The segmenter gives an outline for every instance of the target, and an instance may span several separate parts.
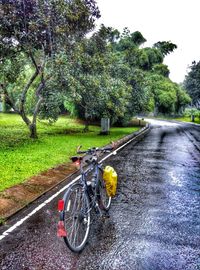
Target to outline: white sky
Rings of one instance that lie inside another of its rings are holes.
[[[179,83],[183,81],[186,74],[188,66],[192,63],[193,60],[200,61],[200,0],[122,0],[96,0],[98,6],[101,12],[101,18],[97,21],[97,25],[104,24],[122,31],[124,27],[128,27],[131,32],[140,31],[147,41],[144,45],[149,47],[158,41],[171,41],[179,47],[175,51],[165,58],[165,63],[169,66],[170,72],[170,78],[174,81]]]

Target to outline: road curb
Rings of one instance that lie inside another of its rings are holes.
[[[142,129],[129,135],[128,135],[121,139],[116,142],[116,147],[120,148],[123,144],[127,143],[126,145],[134,141],[134,139],[136,140],[140,140],[149,132],[150,128],[150,124],[148,122]]]
[[[6,221],[15,215],[22,210],[26,208],[34,202],[40,198],[44,195],[52,190],[64,182],[72,178],[71,181],[72,181],[74,176],[78,173],[79,170],[75,169],[74,172],[71,173],[67,175],[63,179],[59,181],[55,184],[48,188],[37,196],[37,195],[31,200],[22,206],[15,209],[12,212],[8,210],[8,214],[1,215],[0,218]],[[117,151],[119,151],[124,147],[130,143],[138,140],[138,141],[142,139],[149,131],[150,129],[150,125],[146,123],[145,127],[144,127],[138,131],[124,137],[114,142],[116,150]],[[7,213],[6,209],[5,212],[6,213]],[[110,144],[106,145],[109,146]]]

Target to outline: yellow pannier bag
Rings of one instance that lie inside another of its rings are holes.
[[[114,197],[116,193],[117,185],[117,174],[115,170],[110,166],[106,166],[103,173],[103,178],[105,182],[106,186],[106,189],[108,196]]]

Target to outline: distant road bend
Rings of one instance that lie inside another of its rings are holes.
[[[116,168],[119,176],[118,194],[113,200],[110,214],[110,218],[103,223],[99,220],[93,224],[90,233],[88,244],[82,253],[77,255],[69,251],[62,240],[57,238],[56,233],[58,217],[57,208],[58,197],[48,204],[11,233],[0,241],[0,270],[55,270],[59,269],[80,270],[177,270],[200,270],[200,127],[187,124],[181,124],[154,120],[150,120],[151,124],[151,131],[140,141],[130,144],[124,148],[115,156],[110,157],[107,162]],[[5,226],[0,227],[0,234],[22,218],[44,200],[56,192],[61,187],[57,187],[49,193],[16,216]]]

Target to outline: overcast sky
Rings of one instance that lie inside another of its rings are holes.
[[[131,32],[140,31],[147,40],[144,46],[150,46],[159,41],[171,41],[179,47],[173,53],[165,58],[165,63],[170,67],[170,78],[177,83],[182,82],[187,71],[188,66],[192,63],[193,60],[200,61],[200,0],[121,0],[96,0],[98,6],[101,12],[101,18],[98,20],[97,25],[103,23],[107,26],[111,26],[121,31],[122,31],[124,27],[128,27]]]

